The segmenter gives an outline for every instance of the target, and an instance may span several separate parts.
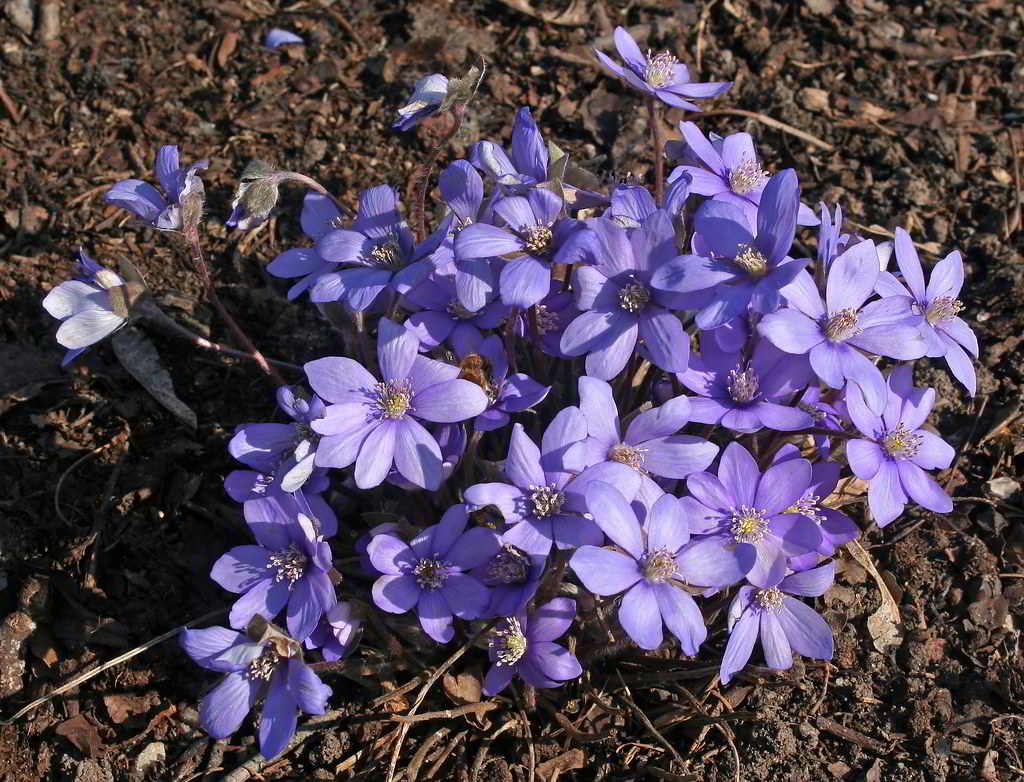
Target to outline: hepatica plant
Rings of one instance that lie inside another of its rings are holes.
[[[211,565],[231,626],[185,631],[181,644],[198,665],[225,675],[199,692],[201,723],[214,738],[233,734],[255,710],[262,753],[269,758],[286,748],[300,713],[323,714],[333,693],[314,663],[341,660],[364,645],[394,656],[396,644],[411,645],[409,659],[427,659],[423,646],[467,644],[489,696],[510,688],[571,688],[584,671],[620,650],[716,662],[723,683],[741,674],[751,657],[779,670],[792,666],[794,655],[829,660],[833,652],[832,630],[813,605],[833,581],[833,556],[867,526],[896,524],[907,512],[949,513],[953,505],[935,474],[950,465],[955,452],[927,422],[937,393],[913,384],[915,361],[945,368],[972,394],[978,345],[961,298],[965,266],[955,250],[926,272],[909,234],[897,227],[894,253],[843,228],[841,210],[803,205],[798,172],[760,155],[750,134],[708,135],[688,120],[668,145],[652,126],[654,186],[616,180],[603,189],[543,137],[529,106],[518,109],[510,142],[479,140],[463,160],[441,161],[481,86],[476,68],[463,78],[424,74],[399,110],[394,132],[410,132],[428,115],[444,115],[448,130],[409,183],[383,183],[335,196],[306,175],[259,163],[246,168],[229,223],[246,231],[274,212],[280,183],[309,187],[300,221],[307,239],[269,262],[271,275],[301,279],[288,293],[297,306],[316,306],[340,347],[331,354],[266,359],[218,299],[201,246],[205,161],[183,166],[173,145],[155,152],[158,187],[136,178],[114,184],[106,200],[129,213],[127,223],[180,234],[202,283],[237,344],[233,349],[193,337],[195,345],[254,360],[277,388],[266,393],[265,421],[226,421],[236,429],[226,446],[241,465],[226,480],[227,495],[239,502],[250,532]],[[69,361],[107,337],[146,321],[169,326],[137,274],[116,273],[81,250],[75,277],[52,289],[43,302]],[[732,85],[700,81],[667,51],[645,53],[621,27],[614,35],[618,58],[599,52],[600,63],[648,106],[654,124],[666,105],[691,111]],[[439,204],[426,203],[434,168],[441,168]],[[664,176],[668,158],[681,164]]]

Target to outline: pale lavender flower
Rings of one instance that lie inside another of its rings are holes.
[[[482,337],[482,330],[496,329],[510,313],[511,308],[496,298],[496,288],[482,294],[482,305],[477,311],[468,311],[458,293],[459,272],[450,265],[432,271],[429,276],[406,293],[404,303],[410,307],[423,307],[420,311],[414,312],[406,319],[405,326],[415,334],[424,349],[434,348],[447,340],[453,345],[464,339],[478,339]]]
[[[79,248],[75,279],[63,282],[48,292],[42,303],[49,315],[62,321],[56,333],[57,342],[68,350],[61,364],[66,365],[89,347],[114,333],[128,322],[134,301],[141,293],[130,286],[116,273],[99,265],[83,248]]]
[[[279,28],[271,28],[266,34],[264,40],[264,46],[269,49],[276,49],[282,45],[297,44],[305,44],[304,39],[298,35],[290,31]]]
[[[587,438],[572,448],[571,453],[578,456],[587,467],[606,462],[624,464],[642,474],[672,479],[681,479],[707,468],[718,454],[718,447],[704,439],[678,433],[691,418],[691,400],[684,396],[672,398],[660,406],[642,412],[633,418],[623,436],[612,388],[607,382],[587,376],[578,379],[580,407],[587,424]]]
[[[695,220],[694,255],[681,255],[663,264],[654,271],[651,282],[654,289],[679,294],[690,294],[706,291],[705,301],[696,317],[696,324],[703,330],[713,329],[745,313],[748,307],[759,313],[771,313],[783,305],[781,290],[792,281],[807,263],[807,259],[792,259],[788,254],[794,238],[799,200],[799,183],[794,170],[787,169],[772,176],[762,194],[756,213],[756,227],[751,225],[749,215],[742,209],[726,202],[711,200],[702,204]]]
[[[652,505],[642,527],[629,503],[616,488],[596,480],[587,489],[588,506],[595,521],[605,534],[621,551],[591,546],[579,547],[570,561],[570,566],[585,587],[597,595],[608,596],[625,592],[618,613],[619,622],[628,635],[643,649],[657,649],[663,641],[663,624],[678,638],[685,655],[695,655],[707,634],[702,615],[694,600],[677,582],[679,574],[676,558],[680,550],[690,539],[689,525],[683,508],[675,497],[665,493]]]
[[[834,567],[831,562],[817,568],[789,575],[766,587],[742,586],[730,606],[728,617],[730,635],[720,668],[721,682],[726,683],[747,664],[759,634],[767,666],[779,670],[789,669],[793,664],[792,652],[815,659],[831,659],[834,652],[832,632],[827,622],[808,605],[792,596],[815,597],[822,595],[834,581]]]
[[[790,511],[791,507],[804,496],[812,481],[812,468],[806,459],[794,459],[773,465],[762,475],[755,460],[739,442],[730,442],[720,457],[717,477],[708,472],[692,474],[686,481],[690,495],[680,500],[690,520],[690,531],[699,536],[682,550],[676,560],[682,575],[688,583],[717,587],[734,584],[745,576],[752,584],[774,586],[785,572],[788,557],[817,550],[821,543],[821,534],[816,524],[807,517]]]
[[[227,448],[232,456],[247,465],[261,472],[275,474],[284,492],[293,492],[302,487],[313,472],[315,454],[319,436],[311,428],[312,421],[322,417],[325,409],[323,401],[315,395],[305,396],[296,393],[295,388],[284,386],[277,389],[276,396],[279,407],[296,422],[291,424],[267,423],[254,423],[239,425]]]
[[[620,26],[615,29],[614,40],[617,51],[625,63],[625,67],[618,64],[601,52],[595,49],[595,53],[604,67],[614,75],[624,80],[633,87],[645,93],[653,95],[668,105],[695,111],[701,111],[700,107],[686,98],[698,99],[716,97],[732,87],[732,82],[697,83],[692,81],[687,67],[681,64],[667,51],[644,55],[626,29]]]
[[[149,183],[136,179],[121,180],[113,185],[104,195],[104,199],[111,204],[131,211],[143,221],[160,230],[178,230],[182,229],[181,205],[184,198],[194,193],[203,193],[203,185],[196,171],[209,167],[208,161],[203,160],[186,167],[180,166],[177,145],[165,145],[160,148],[156,156],[155,173],[163,192]]]
[[[955,450],[937,435],[921,428],[935,401],[935,390],[912,387],[912,368],[904,365],[892,369],[888,379],[886,403],[881,415],[874,413],[855,389],[848,389],[846,397],[847,410],[855,426],[867,438],[846,440],[846,454],[851,468],[857,477],[869,482],[868,502],[872,515],[880,527],[886,526],[902,513],[908,498],[927,509],[942,513],[952,511],[953,502],[941,487],[926,471],[950,467],[955,454]]]
[[[898,297],[889,297],[864,304],[874,291],[879,272],[877,254],[872,240],[866,240],[850,247],[835,260],[828,271],[824,302],[809,273],[801,272],[784,291],[790,306],[765,316],[757,326],[761,334],[783,351],[799,355],[808,354],[812,369],[823,382],[833,388],[843,388],[848,381],[859,387],[871,409],[879,414],[886,404],[886,385],[880,371],[862,351],[901,360],[915,359],[924,355],[925,343],[917,327],[907,322],[905,303]]]
[[[361,634],[362,620],[352,603],[339,602],[325,612],[317,626],[305,642],[307,647],[318,649],[325,660],[329,662],[341,659],[349,655],[357,645]]]
[[[516,112],[509,154],[498,144],[487,140],[475,142],[470,151],[469,161],[490,176],[494,181],[513,192],[525,195],[530,186],[545,182],[548,178],[549,152],[528,107],[520,107]]]
[[[415,84],[413,93],[405,105],[398,109],[399,118],[391,126],[402,131],[412,128],[422,120],[438,112],[447,98],[449,81],[447,77],[437,72],[420,78]]]
[[[666,146],[668,154],[679,156],[680,148],[686,148],[694,160],[702,165],[683,164],[680,169],[691,177],[689,192],[728,203],[755,214],[769,177],[761,166],[752,138],[747,132],[735,133],[722,138],[712,133],[709,140],[694,122],[684,121],[679,126],[684,142],[670,142]],[[817,225],[819,221],[810,208],[802,203],[798,207],[797,223],[801,225]]]
[[[216,561],[211,571],[211,578],[227,590],[242,595],[232,606],[229,621],[234,628],[245,628],[253,617],[258,615],[269,621],[287,606],[287,624],[290,634],[298,640],[304,640],[313,631],[323,613],[337,602],[335,591],[327,572],[333,567],[331,550],[309,517],[301,513],[293,517],[275,519],[276,523],[249,523],[258,544],[234,547]]]
[[[317,448],[315,461],[318,466],[343,468],[355,463],[355,481],[359,488],[371,488],[383,482],[393,465],[406,480],[419,487],[435,490],[442,480],[442,453],[437,441],[420,422],[453,423],[476,417],[488,407],[487,395],[476,384],[458,378],[459,368],[419,356],[417,338],[402,326],[383,318],[378,325],[377,353],[382,379],[378,380],[359,363],[349,358],[329,357],[309,362],[304,367],[311,386],[318,395],[330,403],[323,417],[312,422],[313,430],[322,436]]]
[[[976,374],[971,357],[978,358],[978,341],[970,326],[957,314],[964,308],[958,298],[964,279],[963,262],[959,251],[952,251],[934,267],[929,281],[926,286],[919,257],[909,235],[904,229],[897,227],[895,231],[895,256],[903,278],[902,284],[892,273],[882,271],[875,288],[882,296],[902,296],[911,322],[917,325],[926,341],[926,355],[930,357],[944,357],[954,377],[961,382],[972,396],[976,391]]]
[[[689,341],[677,316],[671,311],[679,306],[678,296],[652,287],[652,281],[660,268],[676,256],[675,233],[669,213],[658,209],[642,223],[641,227],[630,231],[603,217],[588,221],[586,228],[575,233],[567,245],[576,249],[575,255],[584,262],[576,266],[573,276],[577,307],[583,312],[566,327],[561,339],[561,351],[570,356],[586,355],[586,374],[605,380],[613,379],[626,365],[638,342],[642,343],[641,352],[663,371],[678,372],[685,370],[689,356]]]
[[[582,669],[576,657],[564,647],[553,642],[568,631],[575,617],[576,602],[568,598],[555,598],[528,615],[524,611],[501,621],[492,634],[489,645],[489,655],[493,664],[486,675],[483,684],[484,695],[491,696],[499,694],[517,674],[525,683],[538,688],[550,688],[557,687],[581,675]]]
[[[253,470],[238,470],[230,472],[224,483],[226,493],[235,501],[242,503],[244,516],[252,524],[282,523],[279,521],[301,513],[311,519],[318,534],[326,538],[336,534],[338,527],[336,515],[320,494],[330,488],[325,469],[316,469],[299,490],[291,493],[283,492],[274,473],[263,473]]]
[[[504,535],[504,540],[526,551],[549,550],[553,542],[560,548],[600,544],[604,537],[594,523],[583,516],[587,511],[585,489],[594,480],[602,480],[617,485],[631,500],[639,488],[642,476],[631,468],[619,463],[606,462],[584,470],[580,459],[573,455],[571,446],[587,437],[586,421],[578,408],[568,407],[558,413],[546,429],[539,449],[520,424],[514,425],[503,470],[508,482],[483,483],[470,486],[464,493],[466,501],[474,507],[496,506],[511,528]]]
[[[814,418],[803,409],[785,403],[797,392],[801,391],[813,377],[805,357],[786,354],[764,340],[758,340],[749,359],[745,359],[745,352],[724,352],[712,336],[701,336],[701,353],[692,356],[687,370],[677,375],[680,382],[698,395],[690,398],[692,421],[708,424],[719,424],[735,431],[747,433],[758,431],[763,427],[780,431],[793,431],[814,426]]]
[[[201,699],[199,711],[201,725],[214,739],[225,739],[234,733],[257,701],[264,700],[259,729],[260,751],[265,758],[272,759],[282,752],[295,732],[298,712],[324,715],[332,690],[302,661],[300,644],[288,639],[287,644],[280,638],[262,641],[251,641],[242,633],[220,627],[183,630],[180,639],[182,647],[193,660],[204,668],[226,673],[222,681]]]
[[[448,509],[438,524],[428,527],[408,544],[396,537],[387,533],[374,536],[366,549],[374,568],[384,574],[375,581],[372,589],[373,601],[382,610],[393,613],[404,613],[415,607],[423,630],[438,643],[448,643],[454,636],[453,615],[463,619],[474,619],[484,615],[490,600],[488,588],[467,572],[477,567],[497,553],[500,547],[497,533],[485,527],[475,527],[467,530],[468,516],[465,505],[459,504]]]
[[[288,290],[287,299],[294,299],[312,287],[322,275],[335,269],[335,265],[323,259],[314,247],[292,248],[284,251],[266,266],[266,271],[273,276],[281,278],[301,278]],[[300,221],[304,234],[315,242],[331,231],[343,227],[344,223],[340,210],[333,200],[326,196],[311,192],[304,195],[303,206],[300,216]]]

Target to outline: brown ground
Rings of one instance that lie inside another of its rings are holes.
[[[983,346],[978,397],[970,401],[941,369],[923,373],[942,399],[932,421],[962,451],[955,468],[940,477],[963,498],[947,518],[916,511],[862,540],[900,607],[902,640],[887,648],[874,615],[882,600],[874,579],[850,558],[823,606],[838,635],[837,655],[830,669],[808,664],[779,677],[755,670],[722,689],[704,669],[719,658],[724,638],[713,636],[699,662],[629,654],[593,662],[587,682],[540,695],[530,718],[533,753],[518,722],[489,744],[488,737],[519,714],[511,698],[489,713],[413,725],[397,766],[408,778],[469,779],[486,747],[480,780],[524,780],[532,763],[538,779],[734,779],[755,780],[1007,780],[1024,778],[1024,674],[1020,627],[1024,596],[1024,498],[987,482],[1024,473],[1021,392],[1024,382],[1020,192],[1024,11],[1009,0],[904,4],[865,0],[724,0],[693,5],[645,0],[573,3],[564,26],[523,13],[527,0],[299,3],[240,0],[174,2],[64,2],[62,35],[44,46],[1,21],[0,198],[0,560],[8,586],[0,592],[0,616],[7,616],[0,653],[3,717],[82,670],[227,603],[207,574],[211,560],[244,536],[220,485],[231,464],[223,446],[234,425],[273,414],[269,389],[253,366],[193,353],[171,339],[154,335],[181,398],[198,414],[199,430],[187,430],[144,393],[104,344],[64,373],[41,296],[69,274],[72,250],[81,243],[104,262],[130,257],[179,316],[229,342],[170,241],[120,225],[124,217],[99,196],[116,179],[149,174],[157,145],[177,142],[186,161],[209,157],[207,243],[223,296],[267,354],[302,363],[337,346],[308,305],[288,303],[261,266],[299,238],[295,193],[273,225],[240,242],[223,227],[235,176],[257,155],[314,175],[349,202],[371,182],[404,184],[436,127],[401,137],[388,130],[395,109],[416,77],[436,69],[455,73],[482,54],[490,72],[474,111],[473,136],[506,138],[516,106],[528,103],[547,134],[582,158],[608,154],[605,174],[646,174],[646,130],[636,97],[595,70],[585,44],[621,23],[654,25],[653,49],[668,43],[704,76],[738,82],[699,122],[708,131],[750,130],[772,168],[796,167],[809,203],[837,199],[865,233],[903,225],[935,253],[962,248],[969,273],[964,302]],[[216,779],[254,752],[247,732],[215,746],[194,729],[193,705],[210,680],[169,641],[0,729],[0,779],[136,780],[139,755],[165,753],[147,772],[149,779]],[[379,706],[370,701],[416,674],[397,656],[392,674],[376,674],[388,649],[368,632],[362,680],[325,670],[342,716],[263,773],[266,779],[383,779],[394,726],[386,712],[405,712],[416,691]],[[422,710],[444,709],[472,694],[472,677],[434,687]],[[297,30],[310,44],[297,50],[270,52],[258,44],[273,25]],[[789,123],[831,146],[815,146],[756,119],[727,113],[738,108]],[[641,710],[681,756],[681,767],[638,715]],[[474,651],[452,670],[479,674],[483,656]],[[565,10],[566,0],[533,0],[548,17]],[[448,652],[418,651],[438,663]]]

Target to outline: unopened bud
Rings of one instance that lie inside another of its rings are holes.
[[[279,178],[277,170],[272,164],[259,160],[253,160],[247,166],[242,175],[232,203],[232,214],[225,223],[230,226],[236,226],[245,232],[265,221],[276,204],[279,196]]]

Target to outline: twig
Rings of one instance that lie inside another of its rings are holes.
[[[428,753],[435,744],[445,738],[449,732],[447,728],[443,728],[438,731],[427,736],[422,742],[410,763],[405,770],[406,782],[416,782],[418,777],[420,768],[425,760]]]
[[[838,737],[879,754],[885,754],[890,750],[890,746],[883,742],[851,728],[845,726],[828,717],[818,716],[815,722],[818,729],[832,734]]]
[[[414,689],[422,683],[422,677],[416,677],[405,684],[395,689],[389,691],[370,702],[371,710],[387,702],[403,695]]]
[[[345,717],[347,713],[339,710],[311,717],[292,737],[284,749],[274,759],[275,763],[279,762],[285,755],[298,747],[319,731],[324,724]],[[222,778],[220,782],[243,782],[254,777],[259,777],[261,772],[269,761],[262,754],[258,753],[247,759],[244,763]],[[360,753],[365,750],[361,750],[355,754],[357,760]],[[382,742],[383,738],[377,741]]]
[[[535,782],[536,770],[536,753],[529,720],[518,693],[516,691],[517,711],[524,730],[528,748],[529,763],[528,772],[528,782]]]
[[[505,723],[496,730],[482,742],[472,767],[470,777],[470,782],[477,782],[478,777],[488,753],[491,743],[503,733],[509,730],[518,723],[518,718],[514,718]]]
[[[184,234],[190,246],[192,262],[200,276],[207,293],[208,298],[239,342],[259,365],[262,370],[279,386],[288,386],[287,382],[266,359],[241,328],[225,307],[217,294],[209,268],[205,260],[197,228],[193,227]]]
[[[37,699],[23,707],[9,718],[0,721],[0,725],[9,725],[25,714],[54,698],[72,689],[114,666],[118,665],[177,635],[183,630],[218,617],[227,612],[227,609],[218,609],[205,615],[173,629],[85,673],[78,676],[44,696]]]
[[[484,713],[498,707],[499,703],[495,701],[482,701],[465,705],[454,709],[442,710],[412,715],[403,715],[393,714],[389,717],[392,721],[409,724],[438,719],[449,719],[471,713]]]
[[[141,314],[153,324],[201,348],[237,358],[249,360],[257,360],[256,356],[250,353],[232,348],[223,344],[211,341],[197,334],[179,323],[162,311],[154,302],[149,301],[142,305]],[[294,364],[273,359],[265,358],[270,365],[302,373],[302,368]]]
[[[681,768],[685,768],[685,762],[679,752],[675,748],[655,727],[644,711],[634,702],[630,696],[628,687],[617,669],[616,673],[626,693],[616,696],[626,704],[639,718],[654,738],[671,753],[674,758]]]
[[[1006,130],[1009,140],[1013,163],[1014,180],[1015,190],[1014,203],[1012,208],[1011,217],[1006,223],[1004,239],[1008,239],[1013,233],[1021,227],[1021,205],[1024,200],[1024,186],[1021,179],[1019,156],[1015,135],[1012,128],[1007,125]]]
[[[54,506],[56,514],[65,524],[70,525],[70,523],[63,513],[60,506],[60,495],[65,480],[77,467],[89,459],[97,455],[104,450],[114,444],[112,440],[96,448],[78,459],[63,472],[56,485],[54,492]]]
[[[834,146],[806,132],[761,113],[740,109],[721,109],[696,115],[696,117],[705,118],[714,116],[729,115],[744,116],[758,121],[768,126],[790,134],[804,141],[827,151],[834,151]]]
[[[99,544],[99,538],[106,523],[110,505],[112,504],[114,488],[119,477],[127,454],[127,448],[121,452],[104,488],[100,507],[95,516],[89,539],[89,543],[92,547],[84,581],[86,588],[95,590],[96,584],[95,580],[98,560]]]
[[[955,477],[957,468],[963,456],[967,451],[973,440],[981,417],[983,414],[989,399],[989,395],[981,396],[979,408],[974,417],[967,437],[962,445],[958,450],[956,457],[949,469],[949,474],[943,486],[944,491],[947,491],[952,482]]]
[[[458,745],[465,739],[469,732],[468,730],[464,730],[456,734],[453,738],[441,751],[428,770],[426,776],[427,781],[434,778],[434,777],[446,762],[448,757],[452,754]]]
[[[433,672],[418,694],[406,717],[413,717],[416,713],[432,687],[456,661],[462,657],[476,642],[480,638],[494,626],[497,620],[493,620],[472,636],[440,666]],[[407,721],[402,723],[398,729],[398,738],[391,756],[387,778],[387,782],[393,781],[397,764],[410,723]]]

